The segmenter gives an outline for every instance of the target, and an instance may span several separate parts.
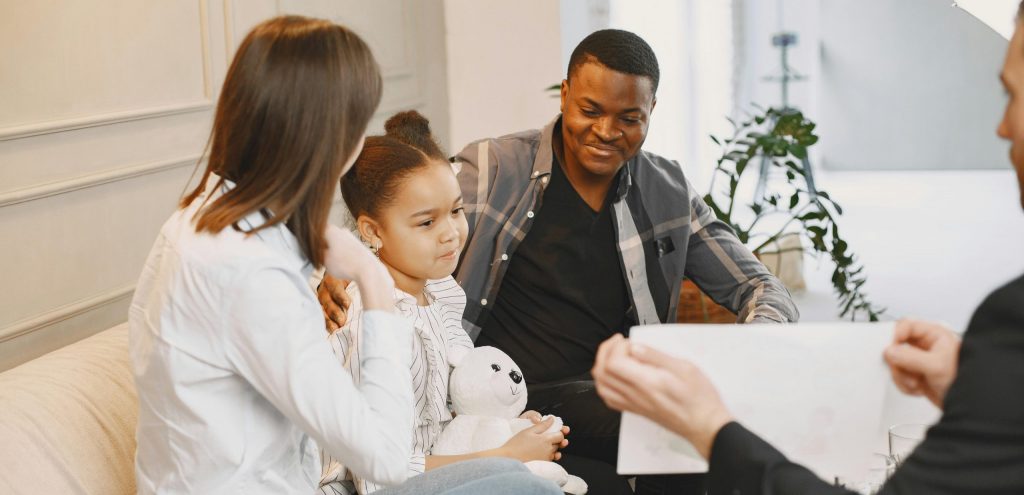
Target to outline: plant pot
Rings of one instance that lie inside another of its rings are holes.
[[[797,233],[789,233],[779,238],[777,242],[772,243],[754,255],[768,268],[770,273],[777,277],[791,293],[797,293],[806,290],[806,284],[803,274],[803,268],[804,247],[801,240],[801,235]]]

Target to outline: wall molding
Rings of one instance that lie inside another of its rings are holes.
[[[112,124],[157,118],[209,110],[214,107],[213,94],[213,86],[209,37],[210,37],[210,27],[208,19],[208,0],[198,0],[199,13],[200,44],[203,78],[202,85],[203,97],[182,102],[160,105],[150,105],[128,110],[100,113],[86,116],[72,117],[4,127],[0,127],[0,142]]]
[[[10,326],[0,329],[0,343],[34,332],[55,324],[127,298],[133,294],[135,287],[135,283],[108,291],[98,295],[50,310],[33,317],[15,322]]]
[[[232,0],[224,0],[222,6],[224,26],[223,26],[225,56],[226,67],[230,67],[234,53],[234,9],[232,4]],[[280,12],[279,7],[277,12]]]
[[[402,39],[401,47],[402,57],[401,63],[385,67],[381,67],[381,76],[385,79],[399,79],[416,77],[416,42],[415,37],[420,34],[420,28],[416,25],[416,21],[413,17],[412,10],[407,3],[401,9]]]
[[[124,111],[99,114],[90,116],[54,120],[45,122],[13,126],[0,128],[0,142],[80,129],[133,121],[157,118],[181,114],[205,111],[213,108],[213,102],[208,98],[203,98],[186,102]]]
[[[201,37],[200,35],[204,79],[203,83],[204,93],[204,97],[211,102],[213,101],[213,79],[211,46],[210,39],[211,35],[209,17],[209,8],[207,0],[199,0],[199,17]]]
[[[393,66],[395,67],[381,69],[381,75],[384,80],[390,80],[411,78],[416,76],[415,69],[413,68],[402,66]]]
[[[93,187],[188,166],[196,164],[202,155],[196,154],[187,156],[104,171],[59,181],[39,185],[35,185],[7,192],[0,193],[0,208],[25,202],[32,201]]]

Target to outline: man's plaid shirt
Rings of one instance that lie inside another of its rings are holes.
[[[671,293],[666,322],[675,321],[681,281],[687,276],[716,302],[738,314],[738,321],[795,322],[799,313],[783,285],[742,245],[727,225],[718,220],[684,176],[678,163],[641,150],[621,170],[613,206],[619,253],[632,301],[635,320],[641,324],[661,323],[648,281],[650,276],[662,276]],[[456,277],[468,296],[463,325],[474,341],[499,291],[509,263],[542,206],[543,193],[549,181],[552,164],[552,135],[560,124],[560,115],[544,128],[471,143],[452,159],[462,191],[470,233]],[[662,273],[647,274],[644,244],[654,243]]]

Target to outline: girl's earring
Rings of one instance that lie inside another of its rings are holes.
[[[379,252],[381,247],[378,242],[374,241],[371,245],[371,250],[375,256],[379,258],[380,256]]]

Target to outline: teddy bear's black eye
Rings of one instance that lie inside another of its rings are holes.
[[[492,364],[491,366],[492,370],[496,372],[500,372],[501,370],[501,369],[500,365],[496,364]]]

